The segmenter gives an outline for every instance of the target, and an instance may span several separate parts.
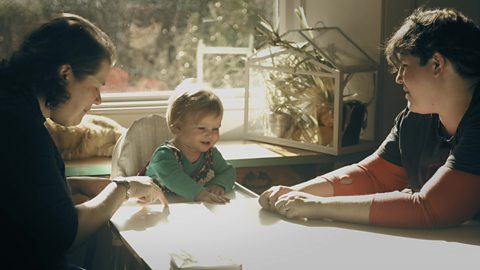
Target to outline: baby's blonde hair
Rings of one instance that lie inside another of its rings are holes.
[[[180,84],[176,89],[174,93],[170,98],[168,104],[166,115],[167,124],[171,132],[175,134],[175,127],[180,123],[191,120],[195,123],[207,115],[212,114],[219,116],[223,115],[223,106],[221,101],[218,96],[214,94],[210,88],[204,84],[196,83],[194,79],[187,79]]]

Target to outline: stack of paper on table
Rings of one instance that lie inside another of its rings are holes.
[[[199,270],[203,269],[220,270],[242,270],[242,265],[235,262],[232,259],[224,257],[223,256],[210,253],[208,251],[195,254],[191,254],[190,252],[183,250],[178,251],[170,254],[170,262],[172,269],[177,270]]]

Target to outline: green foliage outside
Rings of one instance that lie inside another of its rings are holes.
[[[145,81],[143,89],[149,89],[148,82],[154,82],[151,90],[164,90],[173,88],[186,78],[196,77],[196,52],[199,40],[203,40],[207,46],[247,47],[249,38],[253,33],[258,20],[258,15],[271,19],[275,0],[266,1],[258,0],[226,0],[222,1],[202,0],[1,0],[0,5],[0,58],[8,57],[29,30],[46,20],[61,12],[68,12],[78,14],[87,18],[96,24],[106,32],[117,46],[118,58],[116,67],[128,73],[129,91],[143,90],[140,83]],[[219,55],[206,60],[204,70],[205,76],[214,87],[232,87],[244,80],[244,58]]]

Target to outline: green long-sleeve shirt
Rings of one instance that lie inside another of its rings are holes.
[[[236,175],[234,167],[227,162],[222,156],[220,152],[214,147],[212,150],[212,169],[214,173],[214,178],[204,184],[194,181],[196,175],[205,163],[207,153],[202,153],[200,157],[196,162],[192,163],[188,160],[184,154],[180,152],[180,156],[183,166],[178,161],[175,153],[171,146],[164,144],[157,148],[152,157],[146,171],[146,175],[156,179],[171,191],[189,200],[194,201],[198,194],[209,185],[216,184],[225,188],[225,192],[232,190],[235,181]]]

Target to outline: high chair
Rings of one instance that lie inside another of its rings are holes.
[[[173,136],[169,130],[165,117],[157,114],[151,114],[135,120],[128,130],[119,138],[114,148],[112,156],[112,162],[111,177],[112,179],[119,176],[135,176],[143,168],[150,159],[155,149]]]

